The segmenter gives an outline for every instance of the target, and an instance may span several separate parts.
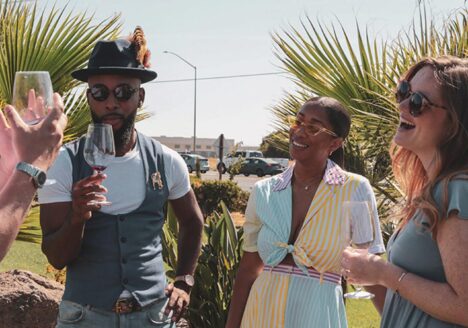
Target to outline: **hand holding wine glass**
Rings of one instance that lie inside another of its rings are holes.
[[[107,124],[89,124],[84,147],[84,158],[86,161],[95,171],[100,172],[104,171],[115,156],[115,147],[113,135],[112,126]],[[87,205],[111,205],[111,202],[104,200],[100,201],[96,200],[89,201]]]
[[[360,252],[367,252],[368,249],[372,244],[374,240],[373,212],[369,202],[365,201],[347,201],[342,204],[344,227],[343,234],[344,232],[345,247],[348,246]],[[345,293],[344,298],[361,299],[370,299],[374,297],[373,294],[363,290],[361,286],[355,286],[356,288],[355,292]]]
[[[11,104],[19,115],[22,121],[33,129],[37,128],[40,129],[39,125],[46,118],[48,114],[58,110],[63,111],[63,103],[59,95],[54,95],[51,80],[48,71],[17,71],[15,75]],[[51,185],[57,182],[52,179],[47,179],[44,185]],[[51,118],[56,116],[54,113]]]
[[[67,123],[67,118],[63,111],[64,109],[62,99],[58,94],[54,94],[54,106],[48,115],[40,122],[34,125],[26,125],[18,113],[11,105],[7,105],[3,110],[0,110],[0,181],[4,182],[12,175],[18,162],[22,161],[34,165],[45,172],[51,166],[55,159],[62,143],[63,133]],[[54,180],[47,179],[45,185],[53,184]]]
[[[12,104],[18,112],[25,123],[31,125],[37,124],[39,122],[46,116],[53,106],[53,92],[52,83],[48,72],[44,71],[17,71],[15,77],[12,99]]]

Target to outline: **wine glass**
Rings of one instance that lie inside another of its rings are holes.
[[[344,224],[344,233],[345,247],[349,246],[353,248],[367,251],[373,242],[374,240],[374,211],[372,210],[370,202],[366,201],[345,201],[342,205]],[[372,299],[375,295],[362,289],[362,286],[355,285],[355,291],[344,294],[344,298],[357,299]]]
[[[104,171],[115,156],[115,147],[112,126],[108,124],[89,124],[84,147],[84,159],[94,170],[100,172]],[[111,205],[112,203],[108,201],[103,201],[93,200],[87,203],[90,205]]]
[[[53,106],[53,92],[52,83],[48,71],[18,71],[15,75],[12,98],[12,104],[21,116],[24,122],[30,125],[36,124],[44,118]]]

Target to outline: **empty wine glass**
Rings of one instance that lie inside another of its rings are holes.
[[[96,171],[100,172],[104,171],[115,156],[115,147],[112,126],[108,124],[89,124],[84,147],[84,158],[89,165]],[[88,202],[88,205],[111,205],[112,203],[108,201],[102,201],[95,200]]]
[[[18,71],[15,75],[12,98],[11,104],[14,106],[22,118],[24,122],[30,125],[36,124],[44,118],[53,106],[53,90],[51,80],[48,71]]]
[[[369,202],[365,201],[345,201],[342,205],[344,224],[344,233],[345,247],[349,246],[355,249],[366,250],[370,247],[374,240],[374,221],[373,219],[374,213]],[[346,298],[355,299],[371,299],[375,295],[364,290],[363,290],[361,286],[355,285],[355,291],[347,293],[343,296]]]

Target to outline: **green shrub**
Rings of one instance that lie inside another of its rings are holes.
[[[230,212],[244,212],[248,201],[249,193],[244,191],[233,181],[225,181],[211,180],[209,181],[202,181],[198,183],[192,183],[192,187],[194,191],[200,207],[205,217],[210,216],[214,211],[223,212],[220,204],[222,200]]]
[[[227,170],[227,171],[229,175],[229,180],[233,180],[235,176],[236,175],[240,174],[240,171],[244,162],[245,159],[242,157],[238,157],[229,167]]]

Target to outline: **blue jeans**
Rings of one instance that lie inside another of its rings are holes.
[[[142,308],[142,310],[126,314],[117,314],[113,312],[99,309],[89,306],[85,306],[70,301],[62,300],[59,306],[59,313],[56,328],[70,328],[74,327],[79,328],[152,328],[156,327],[161,328],[175,328],[175,323],[171,322],[171,317],[165,316],[163,312],[167,303],[168,299],[164,298]]]

